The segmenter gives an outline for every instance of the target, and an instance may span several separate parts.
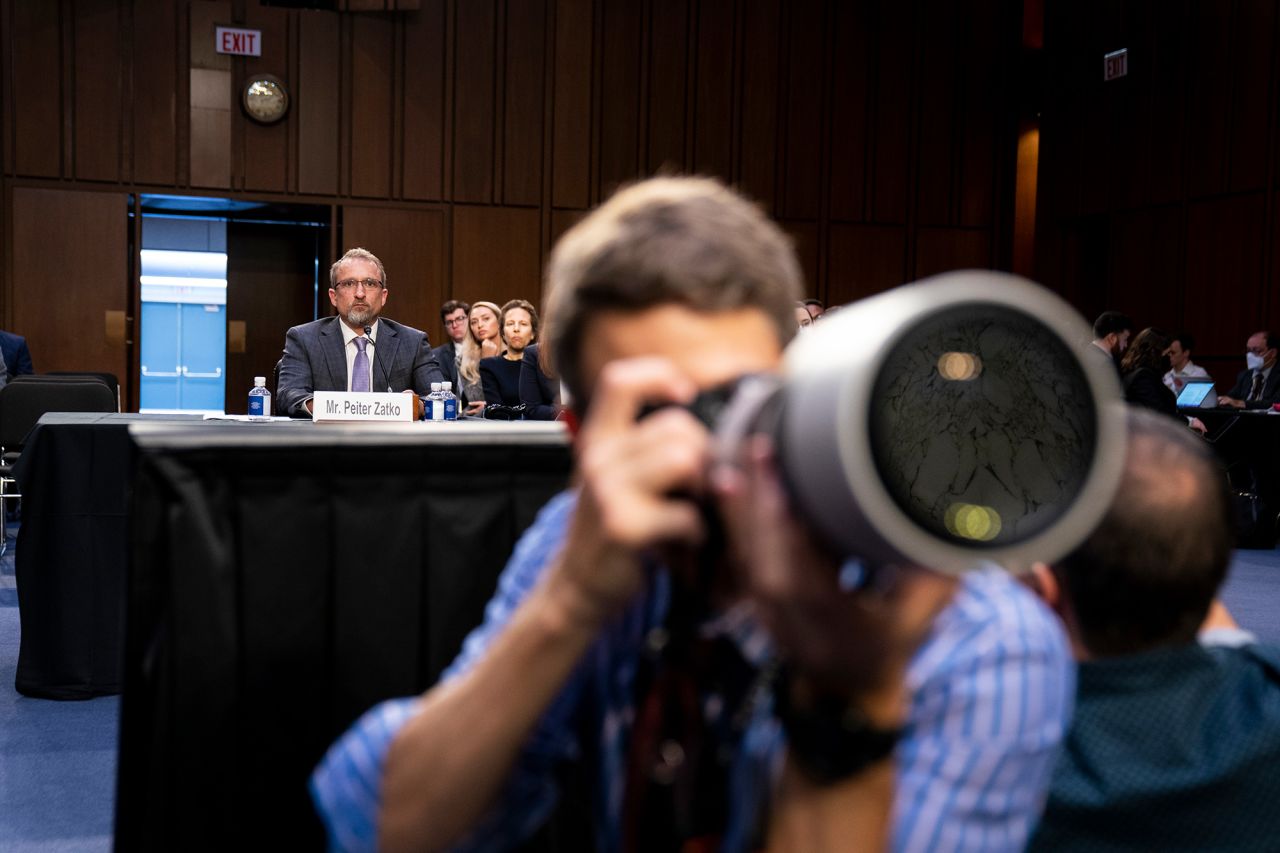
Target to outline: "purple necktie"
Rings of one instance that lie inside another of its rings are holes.
[[[368,357],[366,353],[366,347],[369,342],[366,337],[358,337],[353,340],[357,346],[358,350],[354,360],[351,387],[352,392],[368,392],[370,388],[370,366]]]

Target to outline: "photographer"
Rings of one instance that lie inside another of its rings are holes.
[[[760,846],[812,850],[959,848],[1020,849],[1041,805],[1049,764],[1068,717],[1072,680],[1066,645],[1050,613],[999,570],[973,572],[959,580],[912,568],[876,571],[870,579],[832,559],[791,519],[766,441],[750,441],[734,465],[710,466],[708,429],[680,404],[744,374],[774,371],[795,328],[793,305],[800,292],[799,268],[785,236],[754,207],[712,180],[659,179],[625,189],[567,234],[556,247],[549,266],[548,345],[584,425],[576,440],[577,488],[550,502],[518,545],[484,619],[441,682],[421,697],[385,703],[367,714],[330,751],[312,778],[313,795],[338,849],[510,848],[544,822],[555,804],[557,770],[570,761],[588,761],[596,845],[599,850],[752,849]],[[720,545],[708,506],[724,521],[727,542]]]

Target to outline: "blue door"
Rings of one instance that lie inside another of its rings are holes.
[[[181,375],[180,328],[180,304],[167,302],[142,302],[140,409],[177,410],[181,408],[179,392],[179,379]]]
[[[145,410],[221,412],[225,398],[224,375],[226,336],[225,305],[216,305],[149,301],[142,304],[142,316],[140,408]]]

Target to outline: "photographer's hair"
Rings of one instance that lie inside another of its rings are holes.
[[[1095,321],[1093,328],[1095,339],[1100,340],[1110,334],[1133,330],[1133,323],[1127,315],[1117,311],[1104,311]]]
[[[537,341],[540,328],[540,319],[537,311],[529,301],[522,299],[512,299],[505,303],[501,308],[499,315],[499,327],[501,339],[506,343],[505,330],[505,323],[508,312],[513,309],[524,309],[529,314],[533,335],[533,341]]]
[[[442,323],[446,320],[448,316],[459,309],[463,310],[465,314],[470,315],[471,306],[467,303],[459,300],[450,300],[443,303],[440,312]]]
[[[360,260],[372,263],[378,268],[379,278],[385,288],[387,284],[387,278],[383,264],[377,256],[365,249],[357,247],[349,250],[330,267],[330,287],[335,289],[338,279],[338,270],[345,263],[352,260]]]
[[[1227,571],[1233,542],[1225,473],[1209,446],[1166,415],[1130,408],[1128,415],[1128,449],[1118,491],[1102,523],[1080,547],[1057,563],[1053,569],[1073,613],[1085,648],[1095,656],[1119,656],[1165,646],[1192,642]]]
[[[781,345],[796,335],[794,304],[802,296],[802,275],[790,240],[757,206],[719,182],[708,178],[664,177],[644,181],[622,189],[562,237],[553,250],[548,266],[544,347],[550,347],[551,360],[580,411],[589,404],[579,365],[583,340],[594,315],[602,311],[635,312],[673,302],[699,311],[718,312],[747,307],[759,308],[770,317]]]
[[[1168,333],[1158,328],[1148,327],[1140,332],[1130,343],[1121,359],[1120,368],[1122,374],[1127,374],[1135,370],[1145,367],[1163,374],[1162,357],[1173,340]]]

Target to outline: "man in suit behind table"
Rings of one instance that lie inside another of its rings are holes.
[[[430,383],[444,380],[425,333],[379,316],[388,296],[385,270],[381,261],[366,249],[352,248],[331,266],[329,297],[338,315],[293,327],[288,331],[278,379],[278,410],[294,417],[309,417],[314,391],[412,391],[420,395],[430,392]]]
[[[1247,341],[1246,369],[1239,374],[1235,385],[1228,394],[1219,397],[1219,405],[1248,409],[1264,409],[1280,401],[1280,371],[1273,370],[1280,350],[1280,336],[1268,331],[1255,332]]]

